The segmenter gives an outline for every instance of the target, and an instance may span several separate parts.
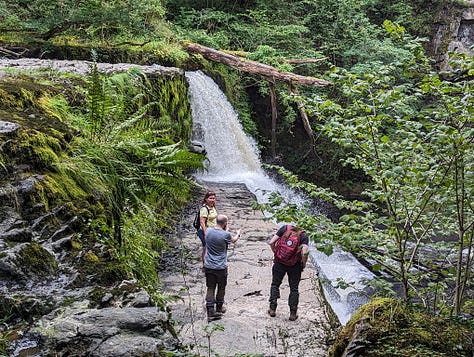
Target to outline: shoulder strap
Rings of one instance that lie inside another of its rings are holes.
[[[288,224],[287,226],[286,224],[286,229],[285,231],[282,235],[283,238],[285,236],[286,239],[290,236],[292,228],[293,228],[292,226]]]
[[[206,209],[209,217],[209,212],[210,212],[208,207],[206,206],[208,205],[203,204],[201,207],[201,208],[203,207],[207,208]]]

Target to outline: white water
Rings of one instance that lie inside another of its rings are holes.
[[[213,80],[200,71],[195,72],[186,72],[189,86],[189,91],[193,120],[192,139],[203,144],[208,160],[206,167],[206,172],[196,174],[196,178],[203,181],[216,182],[231,182],[244,183],[249,190],[256,195],[258,202],[266,202],[266,192],[279,191],[285,199],[287,195],[293,194],[273,181],[262,169],[258,150],[255,141],[244,133],[237,114],[223,92]]]
[[[276,183],[263,171],[258,151],[254,141],[245,134],[236,113],[224,94],[213,80],[198,70],[197,72],[186,72],[193,119],[193,140],[202,143],[208,157],[207,172],[196,174],[198,180],[213,182],[229,182],[244,183],[251,192],[255,194],[259,202],[265,202],[267,197],[265,193],[274,191],[279,192],[288,201],[294,203],[300,203],[305,200],[283,186]],[[354,288],[344,289],[335,289],[329,283],[324,285],[326,297],[341,323],[345,324],[356,309],[368,300],[357,291],[363,289],[361,279],[370,279],[373,275],[350,254],[343,251],[337,250],[329,257],[315,249],[311,249],[311,259],[318,270],[321,278],[336,281],[339,277],[348,282],[354,282]]]

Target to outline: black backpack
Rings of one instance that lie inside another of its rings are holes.
[[[197,230],[199,230],[200,226],[200,210],[202,207],[206,207],[209,216],[209,210],[207,206],[205,204],[198,209],[193,222],[193,227]]]

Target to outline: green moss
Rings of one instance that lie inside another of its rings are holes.
[[[7,77],[0,82],[0,107],[14,111],[15,110],[22,110],[26,108],[30,110],[41,110],[41,107],[37,101],[39,97],[51,91],[57,91],[51,86],[43,85],[38,83],[30,77],[25,75],[20,75],[12,77]]]
[[[75,239],[72,239],[71,243],[72,249],[77,250],[79,250],[82,246],[81,242]]]
[[[50,168],[59,163],[59,159],[58,154],[61,150],[60,140],[56,138],[35,130],[22,130],[19,142],[19,148],[27,162],[34,163],[37,167]]]
[[[396,299],[378,298],[362,306],[352,317],[348,323],[340,332],[328,355],[334,357],[342,355],[360,325],[364,325],[359,337],[365,347],[363,355],[368,357],[437,356],[471,356],[474,350],[474,344],[472,337],[474,333],[473,326],[462,322],[445,319],[412,309],[412,307]]]
[[[38,244],[37,242],[32,242],[27,245],[20,251],[18,259],[19,261],[19,265],[24,266],[30,272],[36,275],[41,277],[45,277],[56,274],[58,270],[58,266],[56,261],[53,255],[52,255]]]
[[[89,263],[98,263],[99,261],[99,259],[97,255],[93,252],[89,251],[90,252],[86,252],[83,257],[84,260]]]
[[[88,198],[89,194],[82,190],[73,179],[66,174],[62,173],[56,173],[50,172],[40,181],[36,181],[36,187],[38,192],[44,203],[52,202],[59,203],[66,201],[79,202]]]

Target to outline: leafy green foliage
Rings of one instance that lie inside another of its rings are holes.
[[[380,68],[378,74],[370,73],[361,75],[334,68],[332,79],[340,89],[337,97],[330,95],[318,95],[306,100],[306,107],[320,119],[319,129],[353,154],[345,158],[345,164],[361,169],[371,179],[372,185],[364,193],[366,201],[347,201],[328,191],[300,181],[290,173],[280,170],[293,187],[307,191],[311,197],[330,202],[343,212],[335,223],[325,217],[314,217],[291,207],[286,210],[279,202],[273,200],[275,219],[286,221],[294,221],[307,230],[319,249],[331,253],[327,245],[336,244],[376,263],[401,282],[406,299],[422,303],[424,307],[443,314],[459,314],[467,305],[467,289],[473,286],[471,273],[473,241],[474,214],[473,119],[473,83],[468,75],[472,69],[472,59],[455,57],[454,68],[459,68],[459,73],[452,78],[431,72],[420,43],[404,35],[403,29],[387,22],[386,27],[412,57],[406,62],[397,62]]]
[[[34,0],[28,2],[14,0],[10,1],[0,1],[1,30],[10,30],[14,28],[20,31],[28,32],[30,36],[40,37],[44,39],[48,39],[65,32],[71,31],[76,35],[91,39],[96,38],[105,39],[117,36],[124,38],[124,36],[141,36],[159,28],[164,12],[164,7],[160,1],[140,1],[116,0],[104,2],[93,0],[81,1],[65,0],[60,2],[49,0]]]
[[[359,63],[389,63],[395,58],[405,55],[385,35],[381,27],[383,21],[387,19],[408,25],[415,21],[430,24],[432,15],[427,15],[420,18],[415,12],[415,8],[410,1],[391,3],[381,2],[377,0],[357,1],[351,0],[337,1],[298,1],[294,2],[280,1],[257,1],[253,3],[246,2],[242,7],[226,6],[218,2],[208,3],[173,0],[168,2],[168,18],[182,29],[181,34],[196,42],[212,47],[257,52],[260,46],[268,46],[275,49],[280,57],[319,58],[321,52],[332,61],[343,67],[349,67]]]
[[[171,129],[174,125],[168,121],[163,123],[161,119],[153,116],[156,112],[163,113],[165,103],[160,111],[147,94],[151,92],[150,84],[145,76],[136,69],[106,77],[100,75],[95,65],[91,71],[89,89],[87,93],[88,114],[80,119],[78,115],[72,117],[81,134],[71,144],[72,156],[62,162],[62,169],[75,179],[84,190],[107,204],[110,211],[109,219],[114,231],[114,238],[103,236],[104,242],[110,245],[130,276],[138,279],[149,290],[157,289],[157,259],[165,245],[163,239],[159,237],[158,232],[169,225],[169,205],[179,203],[186,199],[191,183],[188,172],[202,167],[202,156],[187,152],[179,142],[173,142],[174,133]]]

